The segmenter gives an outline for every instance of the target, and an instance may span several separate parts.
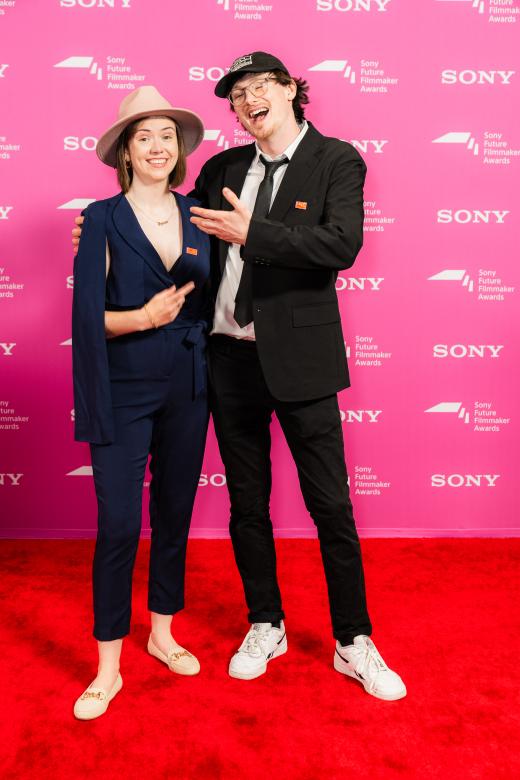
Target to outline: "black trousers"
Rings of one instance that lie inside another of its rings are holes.
[[[327,584],[334,637],[344,644],[350,644],[355,635],[372,633],[367,608],[359,540],[354,521],[347,478],[341,422],[336,395],[314,401],[291,403],[277,401],[268,390],[257,354],[256,343],[216,335],[209,338],[210,403],[221,456],[225,467],[231,505],[230,531],[236,562],[242,579],[251,622],[276,622],[284,617],[276,572],[276,554],[269,508],[272,479],[270,455],[271,441],[269,424],[275,411],[295,462],[304,501],[317,529]]]

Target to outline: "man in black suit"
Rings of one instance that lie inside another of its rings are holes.
[[[240,679],[252,679],[264,673],[270,660],[286,652],[287,646],[269,507],[271,485],[270,422],[275,411],[296,464],[303,498],[317,528],[326,579],[335,643],[334,668],[361,682],[368,693],[385,700],[401,699],[407,693],[401,678],[387,667],[370,638],[371,626],[367,610],[360,547],[350,501],[337,392],[350,385],[335,286],[338,271],[351,267],[362,245],[364,162],[351,144],[323,136],[304,118],[304,105],[308,102],[306,82],[293,78],[278,58],[260,51],[238,58],[214,89],[217,97],[228,98],[238,120],[257,142],[222,152],[204,164],[192,194],[205,206],[192,208],[192,221],[213,238],[213,274],[216,302],[209,358],[212,412],[221,455],[225,466],[231,503],[230,533],[249,611],[250,630],[230,663],[229,674]]]

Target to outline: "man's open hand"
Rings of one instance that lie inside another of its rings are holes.
[[[228,243],[245,244],[251,219],[251,213],[238,198],[233,191],[227,187],[223,189],[223,194],[226,199],[233,207],[233,211],[225,211],[206,209],[199,207],[191,207],[190,211],[192,212],[191,222],[198,226],[201,230],[209,235],[214,235],[218,238]]]

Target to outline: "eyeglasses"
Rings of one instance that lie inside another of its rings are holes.
[[[255,97],[261,97],[267,93],[270,81],[276,81],[275,77],[265,77],[252,82],[247,88],[232,90],[229,95],[229,99],[233,106],[239,106],[244,103],[246,96],[246,92],[248,92]]]

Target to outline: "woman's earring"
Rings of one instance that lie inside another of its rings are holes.
[[[129,169],[133,166],[131,166],[131,162],[128,158],[126,161],[125,159],[125,163],[128,170]]]

